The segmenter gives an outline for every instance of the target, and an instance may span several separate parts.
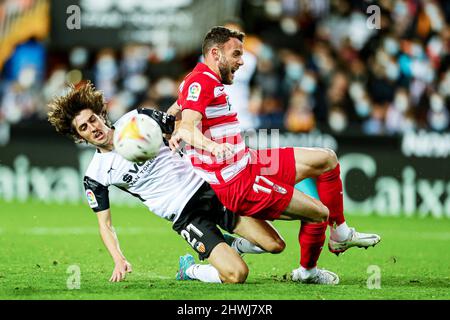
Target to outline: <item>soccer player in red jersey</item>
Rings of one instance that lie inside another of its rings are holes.
[[[171,150],[178,150],[180,141],[184,140],[187,144],[186,151],[196,172],[210,184],[223,204],[237,214],[265,220],[302,220],[299,236],[300,249],[300,267],[292,271],[292,280],[307,283],[336,284],[340,281],[338,276],[332,272],[316,267],[325,239],[325,232],[328,224],[332,227],[330,233],[329,250],[335,253],[340,253],[353,246],[364,247],[372,246],[380,241],[379,235],[359,233],[346,225],[343,210],[343,192],[339,164],[336,154],[331,150],[323,148],[284,148],[261,150],[254,150],[247,148],[242,138],[238,118],[227,95],[223,84],[233,84],[234,73],[244,64],[242,58],[244,33],[223,27],[214,27],[206,35],[202,48],[205,63],[199,63],[180,85],[178,100],[167,112],[179,115],[181,110],[181,122],[176,133],[171,137],[170,144]],[[294,188],[295,184],[304,178],[316,178],[320,202]]]

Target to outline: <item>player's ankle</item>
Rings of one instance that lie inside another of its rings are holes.
[[[317,273],[317,267],[309,268],[305,268],[302,266],[301,265],[299,269],[300,277],[303,279],[307,279],[312,277],[316,275]]]
[[[331,227],[330,232],[330,238],[335,241],[344,241],[348,239],[350,235],[351,231],[349,227],[347,226],[346,222],[343,222],[343,223],[335,227]]]

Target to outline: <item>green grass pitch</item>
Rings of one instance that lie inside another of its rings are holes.
[[[283,276],[298,266],[299,254],[297,238],[299,222],[275,222],[276,226],[286,240],[287,248],[283,253],[276,255],[265,254],[244,256],[251,271],[246,283],[241,285],[207,284],[196,281],[177,282],[174,278],[177,268],[179,256],[193,251],[171,228],[170,224],[147,211],[143,206],[138,208],[112,207],[113,223],[117,230],[123,252],[132,264],[134,271],[123,283],[108,283],[114,265],[98,235],[96,218],[86,205],[41,204],[36,202],[18,203],[0,203],[0,299],[150,299],[154,300],[225,299],[277,300],[308,299],[450,299],[450,220],[364,216],[353,215],[347,217],[348,224],[362,231],[379,233],[382,237],[380,244],[367,250],[353,248],[337,258],[324,247],[318,266],[337,272],[342,282],[336,286],[303,285],[285,280]],[[67,286],[71,265],[77,265],[81,272],[80,289],[69,290]],[[380,270],[380,289],[368,289],[368,278],[374,275],[370,265]]]

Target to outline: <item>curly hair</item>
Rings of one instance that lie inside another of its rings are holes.
[[[205,57],[207,53],[213,46],[217,45],[221,46],[225,43],[231,38],[236,38],[242,42],[245,36],[245,33],[236,30],[232,30],[228,28],[221,26],[216,26],[211,29],[206,35],[203,42],[202,48],[202,52]]]
[[[106,125],[110,126],[110,123],[107,117],[107,109],[102,92],[95,89],[94,85],[89,81],[78,86],[72,84],[67,87],[67,93],[62,96],[54,98],[48,105],[49,110],[47,114],[48,120],[58,133],[68,136],[73,139],[77,144],[84,141],[79,135],[72,124],[73,119],[84,109],[91,109],[96,114],[105,120]]]

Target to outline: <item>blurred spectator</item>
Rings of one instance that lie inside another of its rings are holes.
[[[296,132],[306,132],[316,128],[341,133],[351,130],[371,135],[399,135],[411,130],[424,129],[442,132],[450,129],[449,103],[450,99],[450,2],[433,0],[381,0],[377,1],[327,0],[243,0],[240,18],[247,23],[246,30],[244,65],[236,74],[234,85],[227,87],[231,103],[238,113],[243,129],[274,128]],[[46,102],[63,91],[66,83],[77,83],[84,79],[90,79],[104,92],[112,118],[116,118],[126,111],[143,104],[165,110],[175,101],[179,81],[198,59],[198,52],[180,55],[170,43],[142,45],[129,44],[120,49],[105,48],[95,51],[76,46],[66,51],[60,51],[32,41],[17,50],[4,69],[0,79],[0,144],[7,136],[9,124],[44,118]],[[367,8],[375,4],[380,10],[379,28],[369,28]],[[32,58],[41,64],[25,63],[25,57]],[[243,27],[235,22],[227,26],[237,29]],[[31,54],[22,54],[26,48]]]

